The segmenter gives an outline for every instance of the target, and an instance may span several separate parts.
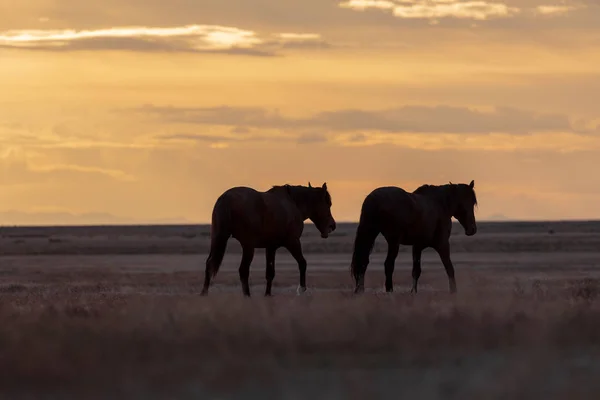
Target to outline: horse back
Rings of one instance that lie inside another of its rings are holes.
[[[230,214],[231,222],[231,233],[233,237],[241,241],[252,242],[255,247],[263,247],[285,241],[285,236],[289,235],[294,226],[299,226],[293,223],[298,221],[298,216],[291,199],[280,193],[261,192],[249,187],[236,187],[228,190],[221,195],[223,205],[222,212]],[[300,226],[304,225],[303,221],[299,220]]]
[[[434,204],[424,196],[410,192],[398,187],[390,186],[378,188],[371,192],[363,204],[363,213],[369,215],[371,220],[375,220],[379,229],[384,236],[395,238],[402,244],[409,245],[432,241],[435,235],[439,224],[439,213]]]

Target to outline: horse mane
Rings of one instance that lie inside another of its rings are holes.
[[[320,187],[310,187],[299,185],[295,185],[286,184],[282,185],[275,185],[270,188],[266,193],[272,193],[280,191],[284,191],[288,193],[295,201],[299,201],[309,203],[314,199],[314,193],[318,193],[314,189],[324,190]],[[325,193],[327,201],[331,204],[331,198],[330,194],[326,188]]]
[[[417,188],[413,193],[418,194],[430,196],[445,196],[449,187],[454,184],[435,185],[425,184]]]
[[[283,185],[273,185],[268,191],[267,189],[267,193],[271,193],[275,192],[279,190],[289,190],[290,186],[289,184],[285,184]]]
[[[413,193],[418,194],[429,196],[433,196],[441,199],[446,198],[448,194],[448,190],[456,187],[459,185],[451,183],[441,185],[434,185],[426,184],[422,185],[416,189]],[[473,198],[474,205],[477,205],[478,203],[477,197],[474,189],[471,189],[471,191]]]

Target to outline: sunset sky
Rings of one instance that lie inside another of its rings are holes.
[[[172,221],[209,222],[213,202],[227,188],[243,184],[263,191],[275,184],[328,184],[333,200],[332,214],[339,221],[357,221],[364,196],[380,185],[396,185],[411,191],[423,183],[469,182],[474,179],[479,200],[478,219],[600,219],[600,1],[506,0],[476,1],[440,0],[129,0],[1,0],[0,9],[0,214],[6,223],[63,223],[65,215],[94,213],[85,222],[115,222],[117,217],[137,222]]]

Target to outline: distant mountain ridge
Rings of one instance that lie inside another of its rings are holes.
[[[87,226],[92,225],[117,225],[164,224],[190,224],[194,222],[183,217],[160,218],[154,219],[140,219],[117,216],[109,213],[96,212],[79,214],[66,212],[27,212],[11,210],[0,211],[0,226],[32,226],[83,225]]]

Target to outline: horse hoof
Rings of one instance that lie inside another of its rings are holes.
[[[355,288],[354,294],[360,294],[364,293],[364,287],[360,286]]]
[[[200,294],[200,296],[207,296],[208,294],[208,290],[202,290]]]
[[[297,295],[299,295],[303,294],[307,291],[306,287],[298,286],[297,289]]]

